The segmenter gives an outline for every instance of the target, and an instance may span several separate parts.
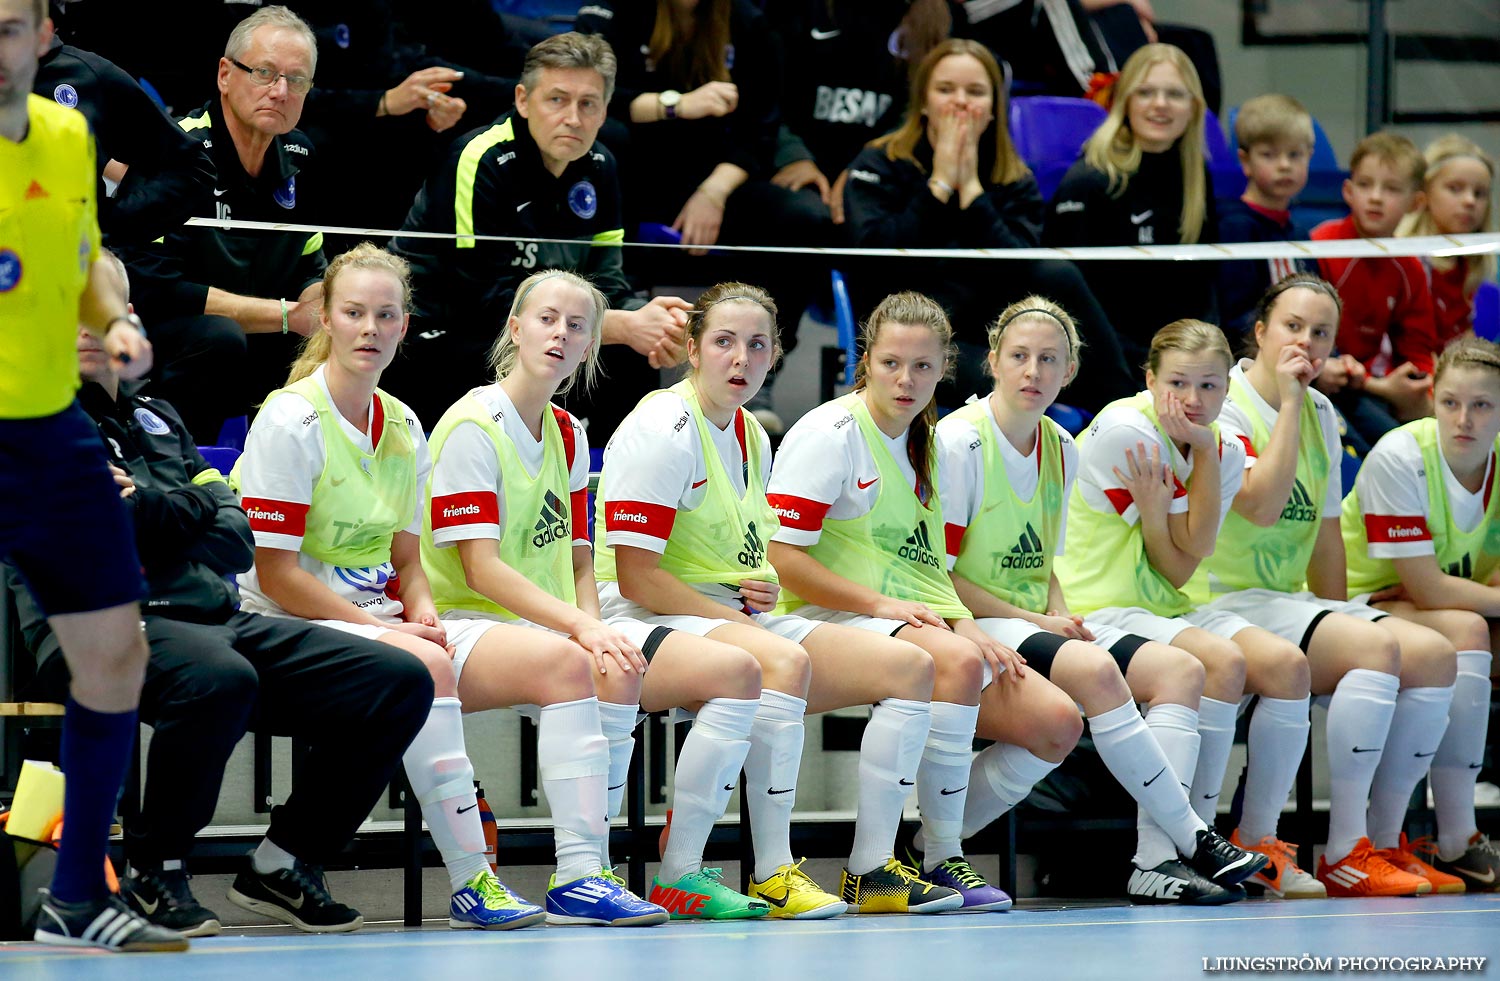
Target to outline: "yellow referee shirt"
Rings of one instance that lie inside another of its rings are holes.
[[[100,245],[95,196],[95,149],[83,114],[33,94],[28,96],[29,132],[19,144],[0,137],[0,419],[38,418],[57,414],[69,405],[79,384],[76,344],[79,300]]]

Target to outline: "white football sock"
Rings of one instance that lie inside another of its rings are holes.
[[[1327,731],[1330,801],[1329,836],[1324,858],[1330,866],[1347,856],[1359,839],[1367,836],[1366,813],[1370,788],[1387,738],[1399,688],[1398,676],[1359,667],[1348,671],[1337,685],[1328,704]]]
[[[676,761],[671,826],[658,877],[662,883],[671,883],[701,866],[703,851],[714,822],[723,815],[750,747],[749,739],[759,699],[714,698],[707,701],[698,712]]]
[[[1168,764],[1170,773],[1185,801],[1196,768],[1201,738],[1198,728],[1198,713],[1190,707],[1174,703],[1164,703],[1149,708],[1143,720]],[[1140,805],[1137,816],[1138,844],[1133,863],[1138,867],[1149,870],[1180,855],[1191,856],[1196,846],[1196,840],[1179,842],[1160,825],[1144,807]],[[1205,824],[1192,811],[1194,821],[1193,836]]]
[[[560,885],[600,871],[602,842],[605,835],[606,785],[609,763],[607,742],[602,734],[598,699],[591,697],[544,706],[541,710],[538,731],[538,770],[552,815],[557,863],[556,880]]]
[[[1175,857],[1175,851],[1192,854],[1196,833],[1205,826],[1192,809],[1169,761],[1133,701],[1127,701],[1116,707],[1088,718],[1091,736],[1099,756],[1111,773],[1170,840],[1169,849],[1165,855],[1142,867],[1149,868]],[[1138,847],[1137,858],[1144,862],[1152,856],[1142,856]],[[1186,713],[1192,712],[1184,706],[1177,706]]]
[[[633,733],[637,722],[639,706],[600,701],[601,731],[608,743],[609,769],[607,778],[606,831],[601,846],[601,859],[605,868],[613,865],[609,854],[609,823],[619,815],[627,788],[629,769],[635,744]]]
[[[915,780],[931,720],[930,703],[896,698],[887,698],[875,704],[863,736],[859,761],[859,790],[855,834],[848,867],[853,874],[863,874],[883,867],[891,857],[904,803]]]
[[[1239,704],[1203,697],[1198,708],[1200,743],[1197,765],[1192,781],[1189,797],[1194,810],[1207,826],[1213,826],[1233,740]]]
[[[1448,715],[1454,686],[1405,688],[1399,692],[1383,752],[1371,786],[1370,804],[1367,813],[1367,832],[1375,848],[1380,849],[1396,847],[1414,789],[1430,768],[1448,724]]]
[[[1458,672],[1449,713],[1449,724],[1432,764],[1429,778],[1437,821],[1439,855],[1447,861],[1457,860],[1467,848],[1469,841],[1477,831],[1474,803],[1474,788],[1482,765],[1488,727],[1491,693],[1490,669],[1492,656],[1487,650],[1458,651]]]
[[[1279,699],[1260,696],[1250,723],[1247,741],[1248,762],[1239,828],[1243,842],[1249,846],[1277,833],[1280,815],[1290,793],[1307,747],[1310,727],[1310,698]]]
[[[980,707],[934,700],[931,704],[931,723],[916,777],[918,798],[922,820],[924,865],[931,868],[950,858],[963,856],[960,837],[963,833],[973,754],[972,745]]]
[[[807,702],[799,697],[771,689],[763,689],[750,736],[750,746],[744,765],[755,860],[754,878],[762,882],[774,875],[778,868],[793,861],[790,849],[789,832],[805,735],[804,718]]]

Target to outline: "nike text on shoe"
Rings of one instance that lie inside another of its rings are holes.
[[[921,878],[916,870],[891,857],[882,868],[858,875],[844,869],[841,877],[840,898],[847,904],[849,913],[938,913],[961,909],[964,903],[963,896],[956,890],[934,884]]]
[[[218,935],[221,930],[221,923],[216,914],[202,906],[193,895],[189,886],[189,876],[183,869],[171,870],[140,870],[121,880],[121,896],[134,911],[155,925],[178,932],[187,937]]]
[[[1148,870],[1133,866],[1127,886],[1127,896],[1132,903],[1143,905],[1164,905],[1169,904],[1203,906],[1223,905],[1244,898],[1246,892],[1237,886],[1225,887],[1204,876],[1183,861],[1174,859],[1163,862]]]
[[[1189,859],[1189,864],[1204,876],[1223,886],[1233,886],[1261,871],[1270,863],[1265,855],[1245,850],[1229,842],[1210,827],[1197,832],[1197,845],[1193,854]]]
[[[1469,841],[1465,851],[1452,861],[1444,860],[1433,851],[1423,856],[1438,870],[1462,878],[1468,891],[1496,891],[1500,886],[1500,851],[1483,833],[1476,833]]]
[[[656,925],[668,922],[669,913],[660,906],[637,897],[626,888],[624,881],[609,869],[559,885],[553,875],[545,898],[547,923],[557,925],[576,924],[626,927]]]
[[[972,912],[1009,910],[1012,905],[1012,898],[1000,888],[991,885],[962,857],[953,857],[942,862],[924,874],[924,878],[935,886],[956,890],[963,898],[962,910]]]
[[[464,887],[453,894],[450,901],[449,927],[455,929],[511,930],[543,923],[547,915],[542,908],[526,901],[510,891],[492,872],[487,869],[471,878]]]
[[[1409,896],[1430,893],[1432,886],[1426,879],[1395,867],[1375,852],[1368,838],[1360,838],[1351,852],[1338,862],[1330,864],[1325,856],[1319,859],[1317,877],[1325,886],[1330,898],[1360,898],[1382,896]]]
[[[230,901],[243,908],[291,925],[305,932],[314,933],[348,932],[359,929],[363,923],[362,915],[357,910],[333,900],[328,891],[321,868],[303,863],[299,860],[292,869],[282,869],[263,875],[251,869],[239,873],[227,894]]]
[[[663,883],[659,877],[653,879],[649,900],[667,910],[673,919],[693,919],[726,920],[755,918],[769,915],[770,907],[766,901],[739,893],[722,884],[722,868],[700,868],[670,883]]]
[[[773,875],[760,883],[751,878],[748,894],[751,898],[763,900],[768,904],[770,917],[780,919],[820,919],[838,916],[846,910],[846,904],[837,897],[823,891],[800,867],[805,859],[794,863],[780,866]]]
[[[37,943],[68,946],[93,947],[116,952],[170,952],[187,950],[190,942],[180,934],[149,922],[131,909],[119,896],[112,894],[103,899],[91,902],[67,903],[54,899],[44,889],[44,899],[39,911],[34,938]]]
[[[1278,898],[1289,900],[1327,898],[1326,888],[1313,876],[1296,865],[1296,847],[1271,835],[1252,845],[1246,845],[1240,840],[1237,828],[1231,835],[1230,841],[1233,845],[1264,855],[1269,861],[1267,867],[1244,881],[1246,886],[1260,889]]]

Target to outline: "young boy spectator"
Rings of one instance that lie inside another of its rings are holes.
[[[1345,357],[1329,360],[1315,384],[1330,395],[1355,432],[1370,444],[1399,423],[1431,414],[1429,377],[1438,347],[1431,299],[1424,269],[1416,257],[1319,259],[1321,275],[1338,288],[1343,304],[1337,347]],[[1400,220],[1422,203],[1425,161],[1419,149],[1405,136],[1379,131],[1359,142],[1351,159],[1351,175],[1343,184],[1343,196],[1352,213],[1342,220],[1324,222],[1312,231],[1313,240],[1392,237]],[[1372,369],[1389,337],[1391,362],[1395,367],[1378,377]]]
[[[1311,114],[1295,99],[1281,94],[1267,94],[1250,99],[1241,106],[1235,124],[1238,157],[1248,185],[1238,202],[1223,205],[1219,217],[1220,243],[1296,241],[1306,238],[1306,229],[1295,224],[1290,213],[1291,202],[1306,185],[1314,140]],[[1270,286],[1292,272],[1316,270],[1292,258],[1222,262],[1219,273],[1219,299],[1225,332],[1244,334],[1253,328],[1258,300]]]

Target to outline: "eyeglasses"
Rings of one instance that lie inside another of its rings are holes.
[[[299,95],[305,95],[310,91],[313,79],[309,76],[297,74],[280,73],[272,68],[264,66],[253,68],[231,58],[231,64],[248,74],[257,86],[270,87],[279,79],[285,78],[289,92]]]
[[[1190,92],[1181,88],[1170,88],[1140,87],[1131,93],[1131,97],[1147,103],[1155,100],[1159,95],[1169,103],[1181,105],[1189,103],[1193,98]]]

